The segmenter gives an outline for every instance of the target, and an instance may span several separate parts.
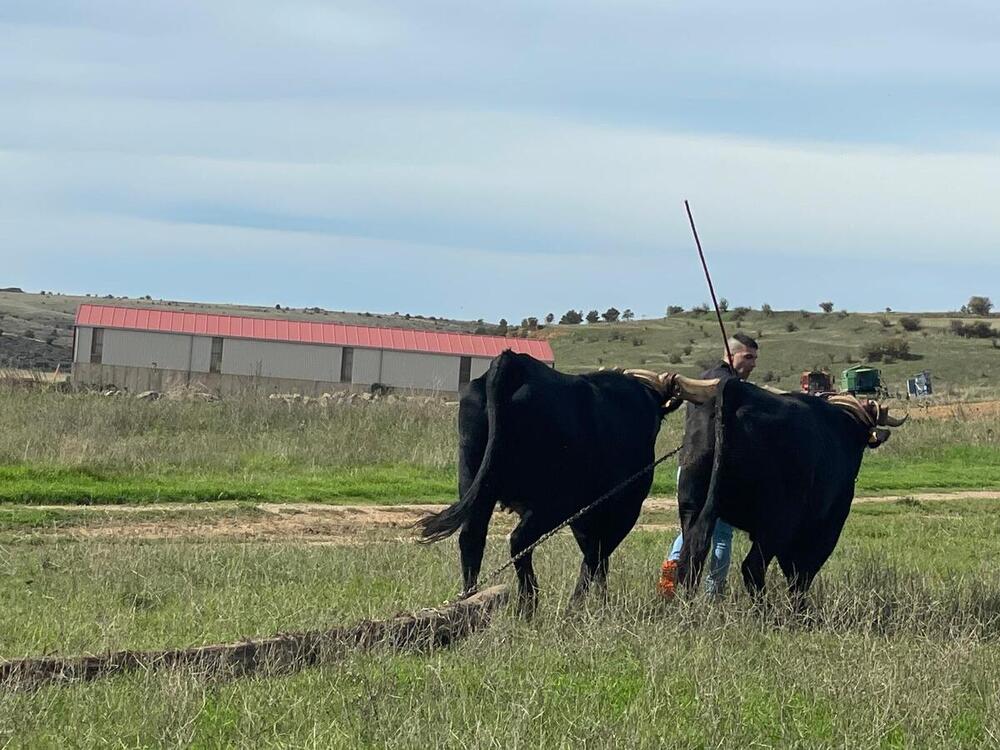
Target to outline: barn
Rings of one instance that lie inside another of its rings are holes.
[[[252,389],[317,395],[339,389],[368,390],[375,384],[416,393],[456,394],[463,384],[485,372],[492,358],[506,349],[529,354],[553,366],[555,360],[548,341],[396,328],[162,310],[122,306],[83,304],[77,310],[74,335],[73,380],[80,385],[114,386],[136,392],[151,390],[161,391],[180,386],[200,386],[225,396]]]

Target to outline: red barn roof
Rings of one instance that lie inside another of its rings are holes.
[[[507,349],[527,354],[547,363],[554,363],[553,353],[548,341],[409,329],[359,326],[335,323],[197,313],[104,305],[84,304],[77,309],[76,325],[83,326],[262,340],[371,348],[492,358]]]

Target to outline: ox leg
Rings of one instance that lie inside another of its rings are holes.
[[[572,525],[572,531],[583,555],[580,573],[576,587],[570,601],[571,605],[579,604],[588,591],[592,584],[596,584],[603,598],[607,597],[607,580],[610,556],[617,548],[632,529],[638,519],[643,497],[632,500],[626,499],[619,503],[620,513],[600,519],[596,523],[586,526]]]
[[[459,544],[463,581],[463,595],[471,594],[475,589],[477,585],[486,543],[487,532],[494,508],[492,503],[485,507],[474,507],[469,518],[463,526],[459,536]]]
[[[537,607],[538,585],[532,562],[532,553],[528,553],[514,565],[519,585],[519,592],[517,608],[520,615],[528,619],[533,616]],[[510,534],[510,551],[512,559],[536,541],[553,526],[541,523],[533,511],[529,511],[522,516],[520,522]]]
[[[573,534],[583,554],[579,576],[573,593],[570,600],[570,605],[575,606],[580,604],[595,581],[605,593],[608,567],[608,556],[602,553],[600,542],[592,536],[576,527],[572,527]]]
[[[819,571],[807,562],[784,556],[779,556],[779,564],[788,584],[793,610],[798,614],[804,613],[808,605],[807,593]]]
[[[754,541],[748,554],[744,560],[741,567],[744,584],[747,590],[755,599],[759,600],[764,592],[766,571],[773,557],[759,542]]]

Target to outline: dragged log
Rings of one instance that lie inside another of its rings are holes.
[[[297,671],[306,667],[332,662],[354,652],[384,648],[401,651],[428,650],[446,646],[489,624],[495,610],[507,601],[507,586],[498,585],[484,590],[463,600],[435,609],[425,609],[379,621],[362,621],[356,626],[276,635],[268,638],[190,648],[153,651],[127,650],[91,656],[29,658],[0,662],[0,686],[9,689],[32,687],[51,682],[87,681],[131,671],[167,668],[182,668],[213,677],[236,677],[260,671],[277,673]]]

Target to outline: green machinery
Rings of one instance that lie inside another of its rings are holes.
[[[842,371],[840,386],[841,391],[847,391],[852,393],[873,394],[881,393],[884,389],[881,379],[881,374],[879,369],[861,365],[857,365]]]

